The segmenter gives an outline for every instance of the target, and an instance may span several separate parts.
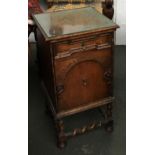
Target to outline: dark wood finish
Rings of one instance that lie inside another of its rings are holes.
[[[114,36],[114,32],[118,26],[117,25],[114,27],[110,27],[99,31],[96,29],[92,31],[76,33],[76,34],[58,36],[54,38],[50,39],[45,38],[41,28],[37,29],[37,40],[38,54],[40,73],[43,80],[43,87],[48,100],[48,106],[53,115],[55,121],[57,132],[58,141],[58,145],[61,149],[66,145],[67,138],[90,131],[96,128],[104,126],[107,131],[112,131],[112,103],[114,99],[112,91],[113,63],[113,54]],[[62,118],[71,115],[84,111],[104,106],[105,110],[105,120],[91,123],[81,128],[75,129],[71,132],[67,133],[64,132],[64,124]]]
[[[113,1],[114,0],[106,0],[102,2],[102,13],[110,19],[112,19],[114,14]]]
[[[67,140],[66,142],[67,138],[67,137],[64,131],[64,124],[62,120],[58,120],[56,121],[56,125],[58,136],[57,134],[58,138],[58,144],[57,144],[60,149],[61,147],[61,149],[65,147]]]
[[[46,2],[48,6],[48,8],[52,7],[54,5],[62,5],[67,4],[65,5],[70,4],[72,5],[73,4],[79,4],[84,3],[88,4],[96,2],[93,0],[81,0],[83,1],[79,0],[71,0],[73,1],[69,0],[46,0]]]
[[[46,0],[46,1],[48,8],[52,7],[53,4],[54,3],[48,0]]]

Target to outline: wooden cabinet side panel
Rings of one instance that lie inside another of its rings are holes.
[[[50,43],[45,41],[45,40],[43,36],[39,30],[37,28],[37,52],[39,64],[39,69],[41,77],[48,92],[52,100],[54,106],[56,109],[56,105],[55,90],[54,77],[52,69],[53,67],[53,62],[52,64],[53,58],[52,60],[53,55],[51,54],[52,50],[50,46]]]

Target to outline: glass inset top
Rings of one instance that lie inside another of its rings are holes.
[[[46,38],[47,39],[54,38],[58,36],[67,35],[75,33],[83,32],[92,30],[97,29],[102,29],[107,28],[116,27],[118,26],[109,19],[103,15],[98,12],[98,11],[91,7],[86,7],[84,8],[77,9],[58,11],[49,13],[45,13],[39,14],[34,15],[34,20],[35,20],[37,25],[41,30]]]

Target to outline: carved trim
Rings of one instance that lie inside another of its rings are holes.
[[[71,132],[66,133],[66,136],[69,137],[73,137],[78,135],[83,134],[85,133],[93,130],[101,127],[106,125],[109,121],[108,122],[106,121],[97,121],[99,122],[94,122],[90,124],[86,125],[81,128],[77,128],[75,129]]]
[[[59,94],[63,93],[64,89],[64,85],[57,85],[56,88],[57,95],[61,95]]]
[[[112,46],[109,42],[109,44],[101,44],[96,46],[96,49],[99,50],[107,48],[110,48]]]
[[[58,53],[56,57],[55,55],[55,59],[58,59],[68,57],[75,53],[82,52],[95,49],[97,50],[106,49],[104,48],[109,48],[113,45],[110,43],[106,43],[102,44],[98,44],[100,45],[94,44],[85,46],[76,48],[72,48],[68,51],[66,52]]]
[[[108,66],[106,62],[105,65],[103,61],[109,60],[111,58],[107,57],[100,59],[96,59],[93,57],[94,58],[90,57],[82,57],[82,58],[74,60],[74,58],[72,62],[68,63],[68,65],[64,66],[64,67],[61,72],[62,73],[61,76],[61,80],[58,81],[60,82],[56,81],[61,84],[62,82],[63,84],[66,79],[68,73],[69,74],[70,71],[75,67],[81,63],[91,62],[99,64],[101,67],[101,68],[105,69],[110,66],[108,62]]]
[[[104,72],[104,77],[107,81],[112,80],[112,73],[111,69],[109,69]]]
[[[97,63],[99,65],[100,65],[101,68],[103,68],[103,64],[99,61],[94,59],[86,58],[78,60],[77,59],[76,63],[74,63],[69,66],[68,67],[64,73],[64,81],[65,81],[67,76],[71,70],[72,70],[78,65],[82,63],[90,62]]]
[[[112,80],[113,77],[112,70],[113,69],[109,68],[105,70],[107,71],[104,72],[104,78],[106,81],[107,87],[108,85],[109,94],[113,95],[112,94],[112,83],[113,85]]]

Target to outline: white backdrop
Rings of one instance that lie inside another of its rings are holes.
[[[121,28],[117,29],[116,36],[116,45],[126,45],[126,0],[113,0],[114,2],[114,20],[120,27]]]

